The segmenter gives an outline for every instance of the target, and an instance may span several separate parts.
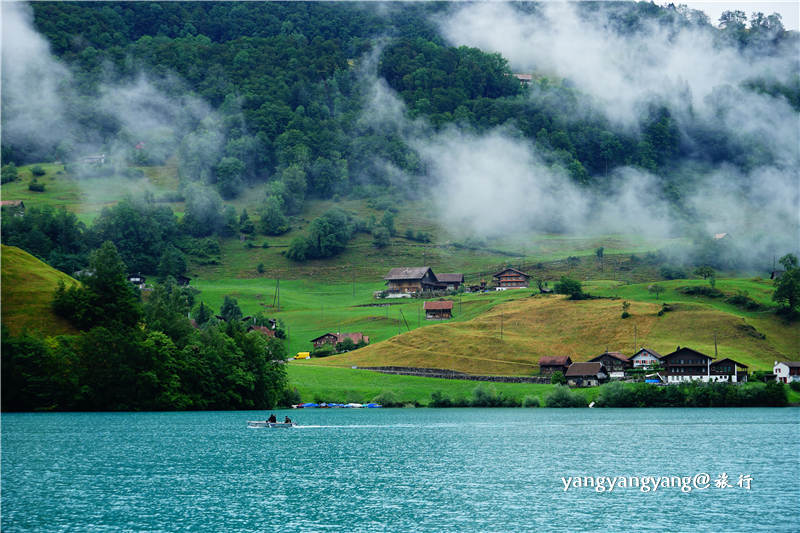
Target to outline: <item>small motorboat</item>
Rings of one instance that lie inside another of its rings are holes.
[[[248,421],[248,428],[291,428],[297,425],[293,423],[275,422],[274,423],[265,421]]]

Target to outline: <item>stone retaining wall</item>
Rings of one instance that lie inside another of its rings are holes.
[[[363,370],[369,370],[387,374],[427,377],[476,381],[514,383],[526,383],[547,384],[551,383],[549,377],[529,376],[502,376],[474,375],[456,371],[444,369],[387,366],[380,367],[357,367]]]

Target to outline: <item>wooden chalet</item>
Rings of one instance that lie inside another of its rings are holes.
[[[451,290],[456,291],[464,282],[464,275],[461,273],[443,273],[438,275],[437,273],[436,278],[439,283],[445,285],[447,290]]]
[[[577,362],[571,364],[565,374],[568,386],[573,387],[581,387],[596,386],[607,380],[608,375],[604,366],[601,362]]]
[[[678,383],[684,381],[700,380],[705,381],[710,381],[710,366],[713,358],[707,355],[686,347],[682,348],[678,347],[675,351],[662,357],[660,362],[665,369],[660,373],[666,383]]]
[[[615,378],[620,378],[624,377],[625,370],[633,367],[633,364],[627,356],[619,352],[605,352],[594,358],[589,360],[589,362],[601,362],[609,374],[610,377]]]
[[[719,381],[735,383],[746,382],[748,374],[748,368],[747,366],[729,358],[726,358],[710,363],[710,381]]]
[[[539,367],[541,375],[550,375],[554,372],[559,371],[565,374],[572,362],[571,358],[568,356],[544,356],[539,359]]]
[[[387,291],[391,294],[411,294],[434,290],[442,290],[448,288],[440,283],[430,267],[424,266],[422,267],[402,267],[392,268],[384,278],[387,286]]]
[[[177,284],[181,286],[189,286],[189,284],[191,280],[192,279],[188,277],[183,275],[179,275],[175,278],[177,283]]]
[[[507,268],[492,275],[493,276],[496,288],[502,289],[525,288],[529,287],[529,280],[530,276],[523,272],[513,268]]]
[[[628,359],[632,364],[634,368],[645,368],[660,364],[660,360],[662,357],[659,353],[651,349],[642,348]]]
[[[426,320],[448,319],[452,318],[453,301],[428,301],[424,302],[423,308],[425,312]]]
[[[364,335],[361,333],[340,333],[327,333],[311,340],[311,341],[315,348],[319,348],[325,344],[329,344],[335,347],[339,343],[348,338],[352,340],[357,345],[360,341],[367,345],[369,342],[369,337]]]

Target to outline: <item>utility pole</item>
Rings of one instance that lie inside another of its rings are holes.
[[[277,310],[279,313],[280,309],[280,287],[279,283],[280,281],[279,276],[276,281],[277,281],[276,287],[277,303]]]
[[[502,341],[503,337],[503,324],[504,314],[501,310],[500,332],[500,338]]]
[[[715,359],[718,358],[718,354],[717,339],[717,334],[715,331],[714,336],[715,354]]]
[[[637,349],[637,327],[635,323],[634,325],[634,353],[636,353]]]
[[[353,268],[352,273],[352,296],[355,297],[355,268]]]
[[[421,325],[421,308],[422,307],[418,306],[418,327],[422,326]]]

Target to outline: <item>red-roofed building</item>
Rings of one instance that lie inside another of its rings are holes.
[[[425,312],[427,320],[442,319],[448,319],[452,318],[453,301],[425,301],[423,308]]]

